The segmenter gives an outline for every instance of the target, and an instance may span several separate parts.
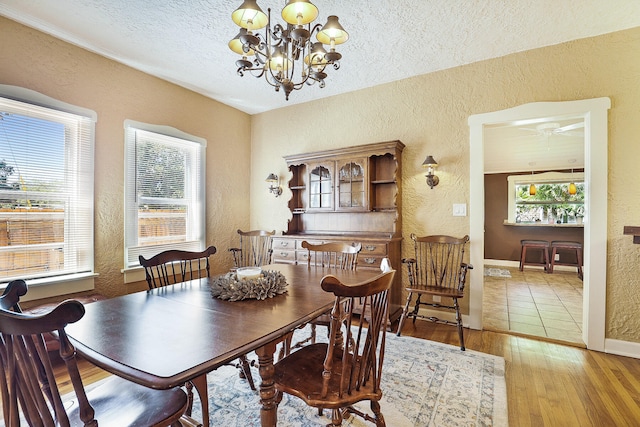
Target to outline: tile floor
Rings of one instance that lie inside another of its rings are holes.
[[[582,312],[583,286],[575,271],[556,271],[552,274],[547,274],[541,269],[526,267],[522,273],[518,268],[485,266],[487,268],[499,268],[510,272],[511,278],[484,276],[483,327],[488,330],[505,331],[557,340],[584,346],[582,338]]]

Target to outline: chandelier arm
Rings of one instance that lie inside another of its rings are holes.
[[[288,31],[279,23],[274,26],[272,31],[270,30],[268,31],[272,33],[272,37],[280,42],[288,37]]]
[[[253,67],[250,68],[242,66],[238,68],[237,73],[238,75],[243,76],[245,75],[245,72],[247,72],[251,75],[257,78],[261,78],[265,71],[264,67],[255,68]],[[257,74],[255,73],[258,72]]]
[[[254,58],[255,56],[254,64],[257,66],[264,65],[267,61],[269,57],[268,55],[261,51],[254,48]]]
[[[250,74],[255,77],[258,78],[262,77],[262,76],[264,73],[265,72],[263,67],[259,68],[253,68],[246,71],[250,71]],[[257,71],[258,73],[255,72]]]
[[[320,31],[323,25],[319,23],[315,25],[311,28],[309,29],[310,37],[309,39],[311,39],[313,35]],[[309,28],[311,25],[312,24],[308,24]]]

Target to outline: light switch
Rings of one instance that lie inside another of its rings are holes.
[[[463,216],[463,217],[467,215],[467,209],[466,204],[453,204],[453,216]]]

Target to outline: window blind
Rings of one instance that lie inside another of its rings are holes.
[[[6,282],[16,279],[38,279],[93,272],[93,219],[94,181],[93,174],[94,132],[95,114],[80,115],[70,112],[67,104],[52,102],[52,106],[43,104],[41,95],[36,104],[0,96],[0,282]],[[58,109],[60,104],[65,106],[65,111]]]
[[[204,249],[205,232],[204,207],[205,152],[206,142],[202,139],[185,134],[173,128],[141,124],[133,125],[128,123],[124,125],[126,130],[125,223],[125,268],[139,266],[138,256],[143,254],[147,258],[165,250],[174,249],[197,251]]]

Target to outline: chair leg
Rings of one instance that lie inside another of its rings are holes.
[[[282,342],[282,345],[280,349],[278,357],[278,361],[282,360],[282,359],[290,354],[293,337],[293,332],[289,332],[285,337]]]
[[[408,311],[412,296],[412,295],[411,291],[408,296],[404,307],[398,324],[397,335],[397,336],[401,336],[401,333],[404,322],[408,313]]]
[[[340,409],[333,409],[332,412],[332,423],[327,426],[328,427],[338,427],[342,426],[342,418],[343,420],[342,414],[342,410]]]
[[[311,326],[311,344],[315,344],[316,342],[316,325],[312,323]]]
[[[186,415],[190,416],[192,415],[193,401],[194,401],[193,396],[193,390],[194,384],[190,381],[188,381],[185,385],[186,392],[187,396],[187,408],[185,412]]]
[[[460,311],[459,303],[457,298],[453,298],[453,301],[456,313],[456,319],[461,351],[465,351],[464,339],[463,330],[462,319]]]
[[[544,251],[545,265],[544,270],[548,273],[549,273],[550,265],[549,253],[549,249],[547,248],[546,248],[542,251]]]
[[[375,418],[376,427],[386,427],[386,424],[383,415],[382,416],[380,405],[378,401],[376,401],[372,400],[370,406]]]
[[[252,375],[250,367],[250,365],[246,356],[247,355],[244,355],[239,358],[240,362],[241,376],[245,378],[248,382],[250,386],[251,390],[256,391],[256,389]]]
[[[555,259],[557,251],[555,247],[552,250],[551,257],[550,255],[549,267],[547,271],[550,274],[554,272],[555,263]]]
[[[412,321],[414,325],[417,319],[419,310],[419,307],[421,303],[421,294],[418,294],[414,308],[410,315],[413,319]]]

